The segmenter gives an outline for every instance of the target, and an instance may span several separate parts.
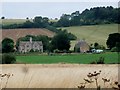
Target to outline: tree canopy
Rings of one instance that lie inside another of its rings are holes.
[[[70,47],[70,40],[68,36],[68,33],[64,31],[62,32],[61,32],[54,36],[51,42],[51,43],[53,47],[53,49],[63,50],[61,51],[66,50],[68,51]]]
[[[13,52],[14,50],[14,41],[13,40],[9,38],[6,38],[2,40],[2,52],[5,53]]]
[[[119,45],[118,43],[120,43],[120,33],[112,33],[111,35],[110,33],[106,43],[108,47],[108,48],[113,49],[111,48],[115,47]]]

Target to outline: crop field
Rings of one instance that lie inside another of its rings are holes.
[[[117,87],[118,86],[113,83],[118,82],[118,71],[119,65],[115,64],[107,65],[93,65],[71,64],[34,64],[20,64],[4,65],[6,64],[2,65],[2,73],[1,75],[5,77],[2,77],[0,84],[2,87],[3,88],[76,88],[82,84],[79,83],[83,83],[86,81],[83,79],[88,79],[87,75],[88,73],[92,73],[101,71],[100,75],[98,76],[97,81],[101,88],[110,88]],[[93,78],[93,82],[91,83],[87,83],[85,86],[85,88],[96,88],[95,80]],[[111,81],[104,83],[104,82],[102,78],[104,78]]]
[[[100,44],[105,46],[106,48],[106,41],[110,33],[117,33],[118,31],[118,24],[107,24],[103,25],[93,25],[89,26],[91,25],[87,26],[80,26],[66,27],[62,29],[67,29],[68,31],[69,32],[70,32],[77,36],[78,39],[76,41],[72,41],[71,44],[71,49],[73,50],[75,43],[82,39],[83,39],[87,40],[85,41],[88,42],[89,45],[95,43],[96,42]]]
[[[0,30],[1,32],[2,30],[2,39],[6,38],[6,37],[10,38],[14,40],[15,43],[17,40],[18,39],[21,37],[23,37],[27,35],[45,35],[49,37],[53,37],[55,33],[52,32],[46,29],[40,29],[42,28],[37,29],[34,28],[30,29],[8,29]],[[1,39],[0,38],[0,40],[1,40]]]
[[[35,55],[31,54],[30,56],[30,54],[26,55],[20,55],[16,56],[17,60],[18,63],[22,63],[33,64],[51,64],[62,63],[66,63],[81,64],[90,64],[92,62],[97,60],[98,61],[100,57],[104,57],[105,62],[104,60],[104,62],[107,64],[118,63],[118,54],[116,53],[107,52],[109,53],[95,54],[77,54],[57,55],[50,56],[44,55]]]

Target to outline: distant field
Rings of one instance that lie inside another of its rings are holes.
[[[52,32],[46,29],[41,29],[40,27],[39,29],[31,28],[31,29],[4,29],[4,30],[2,30],[2,39],[3,39],[7,37],[13,39],[15,43],[17,41],[18,38],[26,36],[26,35],[45,35],[49,37],[53,37],[55,33]],[[1,30],[0,30],[1,31]],[[0,38],[1,38],[1,37]],[[1,39],[0,39],[1,40]]]
[[[25,19],[3,19],[1,20],[0,18],[0,23],[2,20],[2,24],[5,25],[16,24],[20,24],[25,22],[27,20]]]
[[[106,41],[108,37],[108,36],[110,33],[114,33],[118,32],[118,24],[107,24],[103,25],[98,25],[84,26],[76,26],[63,28],[65,29],[69,30],[67,31],[70,32],[77,36],[78,40],[76,41],[72,41],[71,43],[71,47],[72,45],[71,49],[73,49],[73,47],[77,41],[82,40],[80,39],[84,39],[90,44],[97,42],[102,45],[106,46]]]
[[[21,24],[25,22],[26,22],[27,19],[0,19],[0,23],[1,21],[3,25],[18,24]],[[59,20],[49,20],[49,22],[57,22]],[[33,21],[33,19],[28,19],[31,21]]]
[[[108,52],[110,53],[96,54],[80,54],[66,55],[57,55],[53,56],[39,55],[34,55],[20,56],[16,56],[17,60],[17,62],[31,64],[48,64],[63,63],[70,63],[85,64],[89,64],[90,62],[98,60],[100,57],[104,57],[105,59],[105,63],[118,63],[118,54],[116,53],[112,53]]]

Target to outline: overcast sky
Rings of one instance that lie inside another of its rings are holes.
[[[104,7],[109,6],[118,7],[118,3],[116,2],[5,2],[3,3],[2,4],[2,15],[0,16],[5,16],[7,18],[27,18],[25,17],[34,18],[36,16],[40,16],[52,18],[59,18],[62,14],[67,13],[65,14],[69,14],[75,11],[79,11],[81,12],[87,8],[88,9],[93,7],[102,6],[100,7],[106,6]]]

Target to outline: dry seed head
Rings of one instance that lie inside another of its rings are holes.
[[[82,85],[77,87],[80,89],[86,88],[85,87],[85,85]]]
[[[120,84],[118,84],[119,90],[120,88]]]
[[[113,83],[116,85],[118,85],[118,82],[116,81]]]
[[[103,78],[101,79],[105,82],[110,82],[110,79],[107,79]]]

